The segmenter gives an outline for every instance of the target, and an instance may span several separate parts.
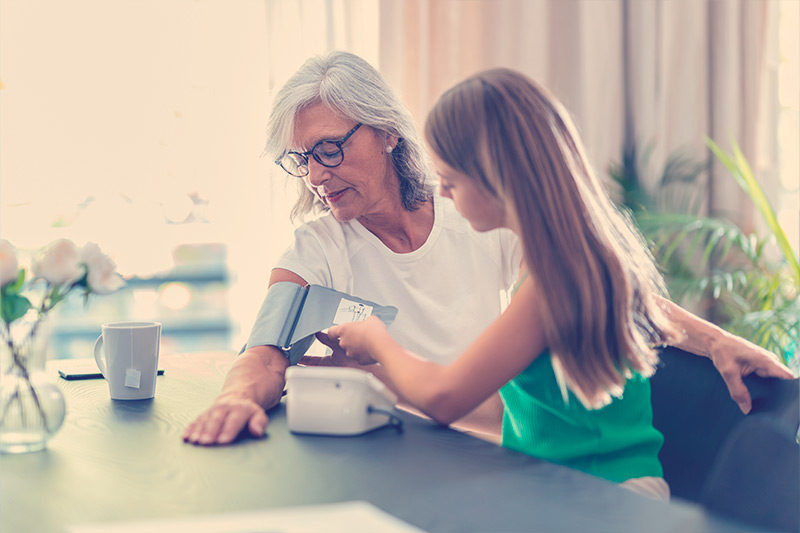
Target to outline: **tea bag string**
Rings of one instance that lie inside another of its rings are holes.
[[[134,332],[133,328],[129,328],[130,336],[130,364],[129,368],[134,370],[134,345],[133,336],[134,336],[133,332]]]

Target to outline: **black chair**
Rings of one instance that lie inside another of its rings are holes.
[[[705,484],[701,499],[704,506],[717,513],[779,531],[800,531],[800,452],[796,438],[782,423],[768,416],[754,415],[745,417],[734,429],[726,441]]]
[[[664,435],[665,441],[659,456],[673,497],[700,503],[720,512],[734,516],[723,500],[732,505],[734,492],[747,493],[752,502],[762,501],[771,509],[775,505],[764,500],[768,491],[758,489],[774,483],[767,471],[785,469],[786,475],[799,479],[791,470],[800,450],[795,439],[800,423],[800,379],[784,380],[749,375],[744,379],[753,400],[750,415],[745,416],[731,398],[725,383],[710,360],[672,347],[668,347],[661,351],[661,364],[651,380],[653,424]],[[767,446],[757,453],[761,437],[760,432],[745,439],[746,428],[768,426],[788,437],[789,442],[780,454],[772,453]],[[719,486],[723,479],[728,479],[745,453],[753,453],[752,462],[762,466],[752,471],[748,478],[738,480],[750,486],[720,491]],[[743,520],[758,523],[762,516],[735,516]],[[797,509],[796,499],[792,509]]]

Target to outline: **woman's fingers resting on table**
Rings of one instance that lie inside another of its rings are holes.
[[[230,444],[246,428],[251,435],[258,438],[265,434],[268,421],[266,413],[262,407],[251,400],[231,395],[222,395],[192,423],[184,432],[183,439],[186,442],[199,445]]]

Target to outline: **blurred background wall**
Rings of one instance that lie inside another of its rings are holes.
[[[427,111],[441,92],[470,73],[493,66],[509,66],[526,72],[561,98],[579,126],[596,169],[601,176],[633,146],[650,146],[649,164],[658,169],[678,148],[703,156],[705,135],[725,146],[734,138],[751,162],[797,252],[799,214],[800,4],[797,0],[135,0],[0,0],[0,235],[23,251],[37,248],[59,237],[96,242],[113,257],[129,285],[121,293],[95,298],[85,310],[79,299],[64,306],[55,325],[57,357],[86,357],[102,323],[118,319],[159,320],[164,324],[165,351],[238,349],[245,340],[264,295],[271,265],[293,237],[288,215],[297,186],[261,154],[272,94],[307,57],[333,49],[349,50],[369,60],[398,89],[421,126]],[[711,172],[706,210],[728,213],[744,227],[757,231],[759,222],[751,204],[730,179]]]

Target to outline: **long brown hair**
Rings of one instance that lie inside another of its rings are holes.
[[[611,395],[618,396],[633,371],[647,377],[654,372],[658,357],[655,348],[676,333],[654,296],[665,293],[663,281],[642,239],[629,220],[616,209],[590,167],[575,126],[560,102],[523,74],[509,69],[495,69],[476,74],[447,91],[438,101],[426,120],[425,135],[431,147],[446,164],[477,181],[488,193],[501,200],[520,231],[526,265],[542,304],[541,321],[557,374],[586,406],[596,408],[609,403]]]

